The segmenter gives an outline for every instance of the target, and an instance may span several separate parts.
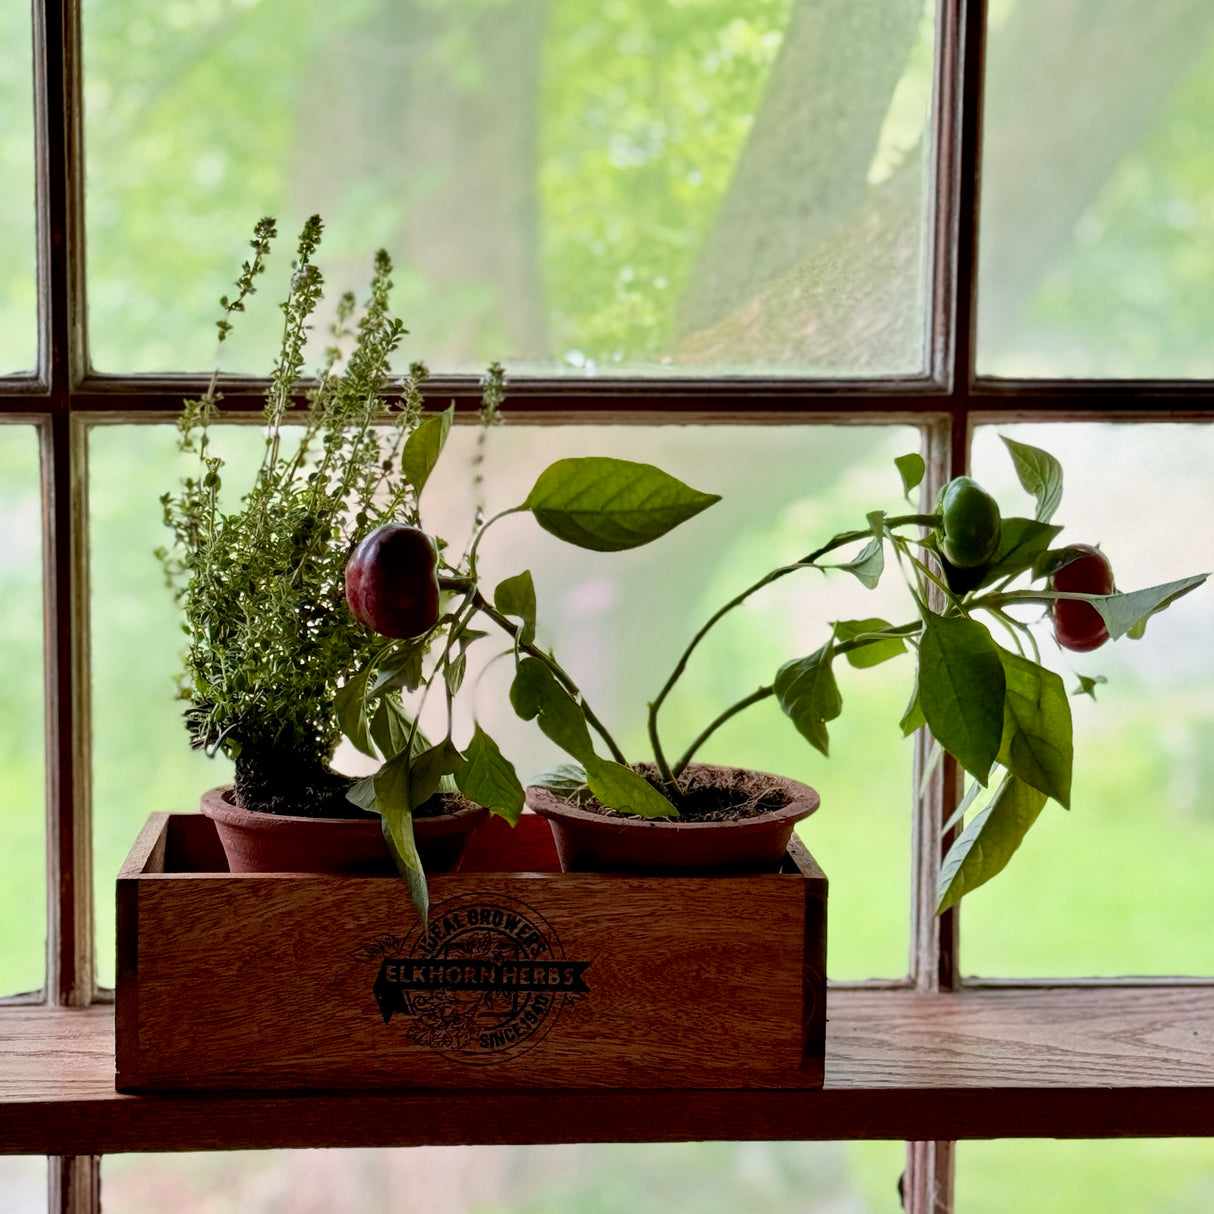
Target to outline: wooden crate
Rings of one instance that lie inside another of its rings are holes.
[[[776,1088],[821,1086],[824,1054],[826,878],[803,846],[794,842],[778,875],[651,877],[559,873],[547,822],[527,814],[513,832],[494,818],[478,835],[461,873],[431,876],[431,931],[426,938],[402,885],[395,876],[229,875],[211,822],[198,815],[155,814],[150,818],[118,877],[117,1089],[121,1091],[246,1089],[544,1087]]]

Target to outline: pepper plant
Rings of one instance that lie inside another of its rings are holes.
[[[651,818],[679,816],[687,769],[703,745],[728,719],[766,700],[774,700],[808,744],[827,754],[829,724],[843,710],[834,663],[866,668],[908,655],[915,664],[914,692],[898,726],[906,736],[922,726],[974,779],[949,828],[972,816],[941,866],[938,906],[942,911],[1001,870],[1050,798],[1069,806],[1072,762],[1072,718],[1062,677],[1042,663],[1034,622],[1051,613],[1061,645],[1074,640],[1074,611],[1091,611],[1110,639],[1140,635],[1149,618],[1206,580],[1202,574],[1127,594],[1085,572],[1093,548],[1055,545],[1063,528],[1052,521],[1062,497],[1063,469],[1048,452],[1004,438],[1020,481],[1036,502],[1034,517],[1004,516],[995,500],[967,476],[943,487],[932,512],[870,512],[862,525],[771,571],[730,599],[696,631],[648,706],[649,763],[631,764],[564,666],[539,643],[535,587],[530,571],[517,572],[488,590],[481,584],[477,557],[492,525],[510,514],[529,513],[540,527],[562,541],[596,551],[616,551],[652,542],[718,500],[650,465],[600,457],[561,459],[546,469],[521,503],[488,519],[478,519],[467,551],[455,559],[441,538],[402,565],[393,563],[391,546],[373,534],[349,590],[351,606],[369,628],[391,635],[392,598],[370,596],[367,587],[426,582],[409,590],[410,601],[438,601],[429,584],[446,595],[419,635],[388,638],[368,665],[345,684],[337,702],[346,736],[384,764],[349,795],[383,817],[385,835],[424,915],[425,883],[412,839],[411,814],[451,783],[467,797],[514,823],[524,807],[525,790],[512,764],[478,723],[467,743],[455,745],[452,706],[465,676],[468,646],[496,635],[514,666],[510,704],[574,760],[532,779],[560,793],[594,799],[608,810]],[[662,707],[704,638],[723,618],[751,597],[782,578],[837,569],[874,589],[891,566],[901,571],[910,601],[909,619],[896,623],[874,617],[834,622],[818,649],[783,663],[765,682],[713,716],[675,755],[659,728]],[[437,463],[453,417],[451,410],[423,421],[404,446],[414,492],[398,525],[422,532],[417,496]],[[442,739],[425,739],[417,725],[421,703],[431,694],[445,697],[447,728]],[[907,498],[921,487],[926,468],[920,455],[911,453],[895,461]],[[1082,677],[1077,692],[1091,694],[1098,680]],[[1073,648],[1092,648],[1089,625]],[[398,550],[415,555],[424,549],[411,539]]]

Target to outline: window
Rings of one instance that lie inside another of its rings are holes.
[[[702,576],[711,599],[752,550],[849,518],[894,455],[921,446],[935,484],[967,468],[996,483],[995,432],[1015,433],[1066,454],[1072,500],[1119,507],[1126,581],[1142,553],[1177,577],[1214,559],[1202,526],[1210,498],[1213,171],[1204,152],[1214,120],[1214,10],[1203,0],[1119,10],[1035,0],[765,0],[761,3],[373,0],[335,10],[317,0],[40,0],[0,6],[0,160],[7,185],[0,203],[0,498],[8,536],[0,540],[0,1043],[39,1033],[64,1009],[104,1005],[112,979],[113,872],[150,808],[181,808],[218,777],[187,751],[171,712],[173,614],[150,554],[173,458],[166,422],[211,370],[211,314],[254,218],[274,212],[286,233],[313,209],[326,215],[334,277],[357,285],[372,247],[388,245],[399,263],[396,308],[414,331],[405,355],[431,361],[434,400],[476,408],[475,370],[492,357],[507,362],[513,387],[492,456],[507,477],[564,449],[644,451],[731,500],[730,535]],[[1036,1088],[999,1110],[978,1095],[950,1120],[928,1082],[894,1106],[864,1049],[879,1050],[886,998],[917,998],[901,1029],[917,1049],[948,1030],[942,1007],[1022,1008],[1045,987],[1051,1016],[1175,1014],[1194,1000],[1209,1019],[1212,815],[1206,773],[1214,710],[1208,602],[1194,596],[1170,615],[1168,634],[1109,662],[1108,712],[1092,715],[1086,805],[1038,832],[1002,882],[959,914],[930,915],[942,831],[956,795],[940,773],[920,779],[911,750],[880,741],[849,708],[832,765],[811,771],[828,807],[814,848],[831,878],[831,977],[860,985],[839,1024],[874,1028],[838,1046],[857,1096],[841,1123],[861,1137],[914,1138],[905,1155],[908,1210],[956,1207],[993,1208],[985,1177],[1105,1165],[1118,1155],[1038,1144],[974,1149],[954,1136],[1178,1135],[1166,1148],[1134,1147],[1145,1173],[1185,1179],[1178,1200],[1198,1204],[1210,1181],[1200,1149],[1173,1166],[1182,1136],[1214,1134],[1180,1063],[1143,1087],[1128,1121],[1097,1093],[1067,1122]],[[238,1110],[222,1100],[206,1107],[217,1143],[166,1117],[91,1137],[54,1104],[45,1130],[20,1130],[0,1195],[42,1187],[29,1157],[48,1151],[55,1208],[75,1214],[99,1209],[99,1161],[70,1149],[85,1140],[114,1155],[115,1201],[142,1201],[127,1150],[248,1145]],[[267,283],[225,357],[227,409],[251,416],[276,315]],[[626,588],[648,571],[643,556],[617,580],[550,587],[571,637],[591,619],[638,632]],[[380,1142],[333,1102],[306,1146]],[[1034,1041],[1010,1032],[997,1059],[1016,1088],[1020,1062],[1046,1087]],[[771,1136],[814,1120],[810,1105],[761,1105]],[[737,1155],[739,1174],[777,1162],[795,1191],[803,1157]],[[903,689],[877,679],[859,694],[882,720]],[[848,1158],[889,1170],[891,1153],[878,1144]],[[135,690],[160,679],[166,704],[148,709]],[[762,757],[772,744],[759,730],[736,741]],[[632,695],[628,670],[598,671]],[[35,945],[46,923],[45,976]]]

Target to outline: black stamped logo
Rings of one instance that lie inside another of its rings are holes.
[[[419,926],[407,937],[381,935],[351,953],[356,960],[380,962],[372,993],[386,1025],[398,1014],[405,1018],[408,1037],[452,1060],[474,1064],[493,1064],[532,1049],[548,1033],[565,1004],[589,993],[584,976],[590,962],[568,960],[556,933],[540,914],[520,901],[496,895],[464,895],[432,907],[428,931]]]

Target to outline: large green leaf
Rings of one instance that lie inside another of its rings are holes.
[[[1006,577],[1011,577],[1031,569],[1062,530],[1060,526],[1018,517],[1002,519],[999,544],[989,565],[982,571],[979,584],[985,586]]]
[[[604,457],[582,457],[558,460],[542,472],[521,508],[530,510],[541,527],[567,542],[596,551],[620,551],[651,542],[720,499],[718,495],[701,493],[652,465]]]
[[[605,807],[647,818],[660,818],[678,816],[675,807],[644,778],[626,766],[592,755],[586,765],[587,782],[592,793]]]
[[[1141,636],[1149,617],[1204,583],[1208,575],[1201,574],[1125,594],[1119,593],[1106,596],[1094,596],[1089,600],[1104,620],[1111,639],[1115,640],[1124,635]]]
[[[1026,491],[1033,495],[1037,503],[1036,520],[1048,523],[1060,505],[1063,489],[1063,474],[1061,466],[1057,459],[1044,450],[1001,436],[1012,457],[1019,480]]]
[[[413,431],[406,441],[402,454],[402,472],[408,482],[419,496],[436,464],[446,442],[454,413],[454,403],[441,413],[425,418]]]
[[[928,611],[920,644],[918,676],[918,701],[929,729],[940,744],[977,779],[985,784],[1000,747],[1003,731],[1005,680],[998,649],[984,625],[962,616],[943,617]]]
[[[536,624],[537,606],[534,584],[530,571],[528,570],[501,581],[494,591],[494,605],[501,614],[521,619],[521,628],[516,641],[521,645],[528,645],[534,641]]]
[[[807,657],[786,663],[776,674],[773,685],[778,702],[800,733],[817,749],[825,755],[829,753],[829,739],[825,723],[838,717],[842,709],[841,698],[832,668],[834,652],[833,643],[829,642],[820,649]]]
[[[526,657],[519,662],[510,691],[510,699],[516,713],[524,720],[536,719],[541,730],[555,743],[588,768],[595,756],[590,735],[583,711],[566,689],[562,687],[546,664],[538,658]]]
[[[1006,683],[1003,736],[997,760],[1026,783],[1068,807],[1071,785],[1073,748],[1071,711],[1064,684],[1059,676],[1028,659],[1000,647],[998,651],[1003,665]]]
[[[992,878],[1003,869],[1038,816],[1047,799],[1046,794],[1028,785],[1009,772],[984,809],[973,819],[950,849],[943,862],[937,884],[937,913],[941,912],[956,904],[963,896]]]
[[[863,638],[857,647],[846,651],[846,659],[855,668],[868,668],[882,663],[906,652],[905,642],[900,635],[887,635],[894,627],[880,617],[861,620],[840,621],[835,624],[834,633],[837,642],[847,642]]]
[[[512,825],[517,823],[525,802],[525,792],[513,766],[504,756],[492,738],[484,732],[478,724],[470,741],[463,751],[463,762],[457,766],[454,773],[458,788],[467,798],[501,816]]]

